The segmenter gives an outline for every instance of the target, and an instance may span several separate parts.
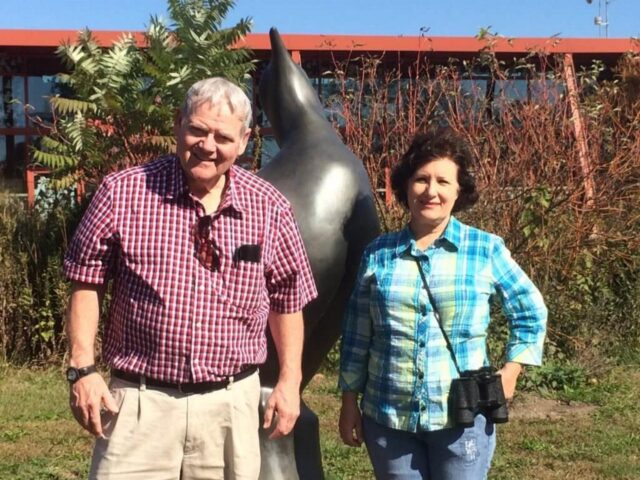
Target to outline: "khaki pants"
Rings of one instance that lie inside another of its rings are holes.
[[[103,480],[172,480],[221,479],[254,480],[258,478],[260,469],[259,426],[258,409],[260,390],[259,377],[257,373],[235,383],[228,388],[204,394],[183,394],[174,390],[150,388],[115,378],[111,381],[110,390],[120,408],[117,415],[103,414],[103,431],[106,439],[97,439],[92,460],[90,479]]]

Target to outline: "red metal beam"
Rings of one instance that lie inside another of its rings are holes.
[[[56,47],[67,41],[71,42],[76,41],[79,31],[69,30],[0,30],[0,47]],[[121,31],[91,31],[99,45],[108,46],[119,40],[125,32]],[[145,44],[143,32],[131,32],[139,45]]]
[[[432,37],[410,36],[312,35],[283,34],[282,38],[288,49],[303,51],[359,51],[378,52],[401,51],[430,51],[450,53],[474,53],[488,46],[488,40],[479,40],[474,37]],[[491,42],[495,53],[527,53],[533,50],[551,53],[624,53],[630,51],[640,52],[640,42],[634,39],[552,38],[494,38]],[[269,37],[265,34],[252,34],[247,36],[241,44],[255,50],[270,50]]]
[[[487,40],[479,40],[474,37],[383,36],[363,35],[283,34],[282,37],[288,49],[302,51],[366,51],[371,52],[412,51],[431,51],[447,53],[474,53],[487,46]],[[634,52],[640,52],[640,42],[634,39],[614,38],[510,38],[498,37],[491,40],[495,53],[505,53],[522,54],[533,50],[551,53],[593,53],[597,54]],[[68,30],[0,30],[0,47],[57,47],[62,41],[73,41],[77,36],[78,31]],[[248,34],[239,44],[255,50],[270,50],[269,36],[265,33]],[[124,31],[92,31],[99,44],[107,46],[120,39]],[[131,32],[138,43],[144,45],[144,32]]]

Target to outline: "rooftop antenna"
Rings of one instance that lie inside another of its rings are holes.
[[[594,17],[594,25],[598,26],[599,36],[602,37],[602,28],[604,27],[605,34],[605,38],[608,38],[608,28],[609,24],[608,15],[608,6],[614,0],[598,0],[598,15]],[[593,0],[586,0],[587,4],[592,4]],[[603,13],[603,2],[604,4],[604,16]]]

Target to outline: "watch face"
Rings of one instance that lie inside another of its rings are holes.
[[[70,382],[74,382],[79,378],[79,374],[76,368],[69,368],[67,371],[67,380]]]

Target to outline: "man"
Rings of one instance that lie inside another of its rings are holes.
[[[232,164],[245,150],[250,135],[251,104],[240,88],[219,77],[194,83],[175,122],[177,153],[106,177],[96,194],[74,237],[65,260],[65,274],[73,283],[68,315],[70,404],[78,423],[97,437],[90,478],[146,479],[167,478],[257,478],[260,469],[258,404],[260,387],[256,367],[266,359],[266,326],[268,322],[279,358],[280,376],[266,407],[262,427],[269,428],[278,413],[272,439],[290,433],[298,415],[303,334],[302,307],[317,295],[304,248],[289,204],[273,186]],[[102,294],[109,279],[112,283],[110,313],[104,329],[102,352],[112,371],[110,389],[94,368],[94,348]]]

